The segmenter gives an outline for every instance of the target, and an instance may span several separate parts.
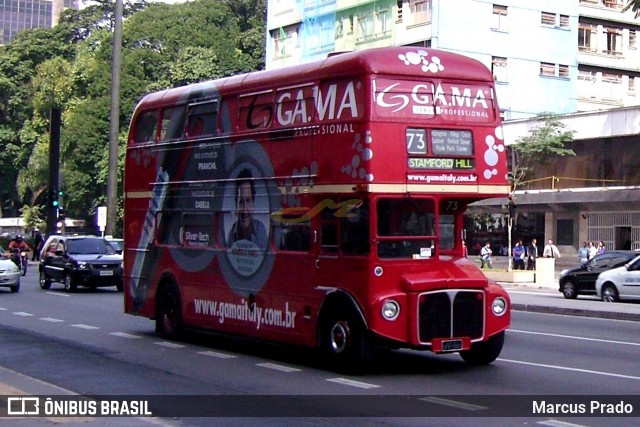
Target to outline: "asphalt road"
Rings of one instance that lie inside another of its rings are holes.
[[[637,327],[635,322],[617,322],[597,313],[640,312],[640,305],[635,303],[605,303],[590,297],[568,300],[554,290],[507,286],[514,306],[513,321],[502,356],[489,367],[475,369],[465,366],[456,355],[440,356],[408,351],[396,352],[384,357],[374,374],[360,378],[345,378],[324,370],[309,351],[227,340],[199,338],[183,343],[166,342],[153,335],[153,321],[122,315],[121,294],[112,289],[67,294],[56,286],[48,292],[37,289],[36,269],[31,269],[19,294],[0,292],[0,388],[0,396],[31,395],[138,395],[142,394],[241,395],[303,395],[311,393],[330,396],[343,405],[352,406],[359,404],[347,397],[356,394],[375,396],[414,394],[445,394],[496,395],[584,393],[589,394],[637,393],[640,376],[637,365]],[[95,425],[211,425],[211,420],[141,417],[127,418],[69,418],[0,419],[3,425],[44,425],[81,422]],[[405,418],[401,420],[379,417],[365,420],[341,420],[340,425],[425,425],[424,420]],[[291,425],[288,419],[233,418],[215,420],[218,425]],[[602,425],[638,425],[638,420],[625,419],[567,420],[577,425],[592,427]],[[539,420],[476,418],[472,425],[531,425]],[[317,425],[338,424],[334,418],[320,417],[316,419],[295,418],[295,425]],[[469,420],[439,417],[437,425],[466,426]],[[272,402],[274,408],[282,408],[282,402]],[[555,316],[554,312],[575,316]]]

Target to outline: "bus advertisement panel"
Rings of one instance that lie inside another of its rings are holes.
[[[198,328],[322,349],[333,368],[352,372],[367,368],[378,348],[411,348],[443,353],[457,352],[470,364],[490,364],[499,354],[511,319],[508,294],[462,255],[463,215],[470,202],[508,195],[506,156],[492,76],[486,67],[473,59],[443,51],[397,46],[336,55],[319,62],[225,78],[149,94],[138,103],[131,120],[125,167],[125,312],[154,319],[158,333],[173,339],[186,328]]]

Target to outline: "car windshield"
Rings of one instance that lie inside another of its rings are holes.
[[[106,240],[98,238],[92,239],[71,239],[67,240],[67,252],[71,254],[89,255],[90,254],[110,255],[115,254],[115,250]]]

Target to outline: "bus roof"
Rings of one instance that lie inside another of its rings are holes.
[[[457,80],[469,80],[469,76],[473,76],[473,81],[493,83],[493,76],[487,67],[478,60],[455,53],[434,49],[411,47],[384,47],[329,55],[326,59],[282,68],[248,73],[164,90],[146,95],[139,103],[157,106],[177,103],[179,99],[203,99],[216,97],[219,93],[251,92],[279,86],[284,87],[303,82],[340,76],[370,74],[389,74],[397,76],[435,75],[439,78]],[[448,65],[443,68],[437,69],[442,62]],[[437,74],[432,73],[435,66]],[[402,61],[394,60],[399,57]]]

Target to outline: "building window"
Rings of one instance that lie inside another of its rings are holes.
[[[372,14],[364,14],[358,16],[358,21],[359,33],[357,37],[357,41],[361,42],[373,36],[374,32],[374,20]]]
[[[559,15],[559,27],[562,28],[569,28],[570,26],[570,19],[568,15]]]
[[[637,38],[636,40],[637,32],[634,30],[630,30],[629,33],[629,48],[631,49],[635,49],[636,47]]]
[[[409,6],[409,16],[407,20],[409,25],[414,25],[425,24],[431,22],[432,18],[431,14],[432,10],[432,0],[409,0],[408,4]]]
[[[382,37],[390,35],[391,31],[391,19],[392,15],[390,9],[381,9],[376,11],[376,16],[375,14],[376,20],[375,24],[376,26],[376,37]]]
[[[507,6],[497,5],[493,4],[493,18],[492,29],[502,31],[507,31],[507,10],[508,10]]]
[[[555,64],[551,63],[540,62],[540,75],[545,76],[555,76],[555,68],[556,70]]]
[[[544,25],[555,26],[556,24],[556,14],[554,13],[545,12],[541,12],[541,24]]]
[[[610,55],[622,55],[622,31],[618,29],[614,28],[606,28],[605,30],[607,42],[607,46],[606,53]]]
[[[595,46],[593,42],[596,39],[595,34],[595,27],[591,25],[585,24],[580,24],[578,31],[579,37],[579,51],[595,51]]]
[[[403,0],[397,0],[397,18],[396,22],[400,24],[403,20]]]
[[[291,51],[290,42],[294,34],[289,34],[283,27],[279,27],[281,28],[272,31],[272,36],[274,43],[274,58],[276,59],[285,57],[291,55]]]
[[[630,76],[628,80],[628,91],[630,95],[635,95],[635,78],[632,76]]]
[[[559,64],[558,69],[558,73],[559,77],[569,77],[569,66],[567,65]]]
[[[492,57],[492,71],[493,77],[496,82],[507,82],[507,58],[501,57]]]
[[[623,0],[604,0],[604,3],[605,7],[613,9],[622,9],[623,5]]]

